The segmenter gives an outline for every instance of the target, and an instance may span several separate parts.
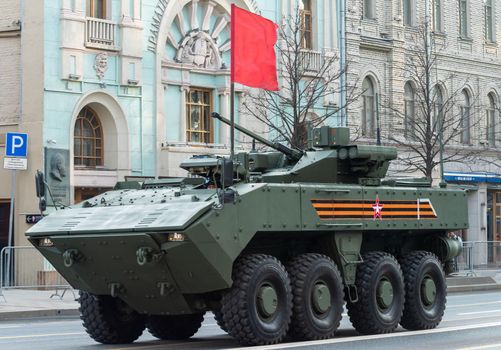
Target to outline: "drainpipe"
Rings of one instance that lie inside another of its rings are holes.
[[[338,32],[338,36],[340,59],[340,93],[339,97],[340,119],[340,126],[347,126],[347,118],[346,93],[347,95],[346,58],[346,0],[337,0]]]

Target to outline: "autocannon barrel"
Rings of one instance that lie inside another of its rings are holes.
[[[270,141],[243,127],[235,123],[235,128],[239,131],[260,142],[266,145],[271,148],[283,153],[291,159],[297,161],[302,157],[303,153],[300,151],[292,149],[280,143]],[[217,119],[226,124],[231,126],[231,121],[223,117],[214,111],[211,115],[211,117]]]

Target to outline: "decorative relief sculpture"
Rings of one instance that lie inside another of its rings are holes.
[[[193,31],[188,33],[179,46],[176,57],[176,61],[183,63],[193,64],[195,66],[201,68],[219,68],[217,58],[220,54],[218,49],[213,39],[206,33],[202,31]]]
[[[106,72],[108,68],[108,54],[105,52],[103,52],[96,55],[96,57],[94,67],[96,74],[100,81],[102,81]]]

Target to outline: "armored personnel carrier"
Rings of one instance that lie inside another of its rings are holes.
[[[333,337],[340,323],[344,303],[354,328],[361,334],[379,334],[393,332],[399,324],[409,330],[431,329],[440,324],[446,304],[446,287],[444,272],[450,271],[453,258],[461,252],[461,242],[450,237],[451,232],[467,228],[467,199],[463,190],[431,187],[425,180],[384,180],[389,164],[397,155],[395,148],[350,144],[348,129],[324,127],[312,130],[308,150],[300,151],[266,140],[237,125],[238,130],[275,150],[271,152],[241,152],[232,157],[196,156],[180,164],[190,174],[185,178],[119,183],[114,190],[47,216],[26,233],[30,241],[80,294],[81,319],[89,335],[98,342],[110,344],[134,342],[146,328],[159,339],[185,339],[194,335],[201,326],[205,312],[212,311],[219,325],[242,344],[254,345],[279,343],[288,335],[296,339],[315,340]],[[43,183],[39,180],[38,193],[43,203],[45,193]],[[229,122],[215,113],[216,118]]]

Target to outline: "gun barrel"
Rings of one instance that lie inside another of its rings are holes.
[[[296,161],[300,159],[302,155],[301,151],[294,150],[282,144],[272,142],[243,127],[235,123],[235,128],[239,131],[260,142],[276,150],[285,154],[289,157]],[[231,126],[231,122],[214,111],[211,115],[211,117],[217,119],[226,124]]]

